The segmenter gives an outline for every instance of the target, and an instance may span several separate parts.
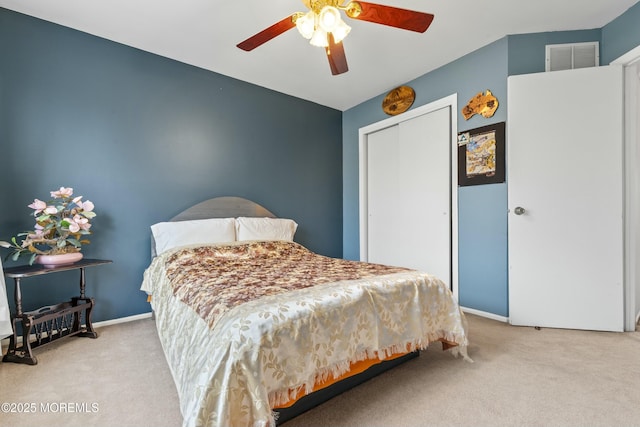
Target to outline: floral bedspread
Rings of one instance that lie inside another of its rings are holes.
[[[438,279],[426,273],[394,267],[323,257],[293,242],[238,242],[226,245],[185,247],[156,256],[146,271],[141,289],[151,294],[160,339],[177,387],[185,426],[271,426],[275,424],[271,409],[298,395],[310,392],[317,379],[339,376],[348,371],[350,363],[372,357],[384,358],[396,352],[426,348],[430,342],[441,340],[457,344],[456,350],[466,356],[467,340],[464,317],[448,288]]]
[[[166,272],[174,293],[181,301],[191,306],[212,328],[223,313],[236,306],[267,295],[274,295],[293,290],[306,288],[320,284],[344,280],[352,280],[384,274],[389,274],[408,270],[402,268],[330,258],[318,255],[295,243],[282,241],[271,241],[267,242],[251,242],[225,246],[208,246],[179,250],[168,257]]]

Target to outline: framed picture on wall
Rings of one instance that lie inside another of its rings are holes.
[[[493,124],[458,133],[458,186],[466,186],[499,183],[505,182],[505,121]]]

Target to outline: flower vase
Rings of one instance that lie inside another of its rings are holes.
[[[69,253],[60,254],[52,255],[39,255],[36,257],[35,262],[42,265],[47,268],[54,268],[56,267],[70,265],[82,259],[84,255],[80,252],[73,252]]]

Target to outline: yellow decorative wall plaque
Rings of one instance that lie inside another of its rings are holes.
[[[474,114],[479,114],[486,118],[492,117],[499,105],[497,98],[493,95],[491,91],[487,89],[485,93],[480,92],[471,99],[466,106],[462,107],[462,114],[466,120],[470,119]]]
[[[382,108],[385,113],[389,115],[396,115],[407,111],[413,103],[415,99],[415,92],[410,86],[401,86],[392,90],[387,94],[382,103]]]

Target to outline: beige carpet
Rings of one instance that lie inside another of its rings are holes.
[[[468,363],[440,350],[439,344],[435,344],[418,358],[376,378],[286,423],[285,427],[348,426],[640,426],[640,333],[609,333],[514,327],[468,314],[471,343],[469,352],[475,363]],[[99,339],[73,338],[35,351],[39,361],[37,367],[0,362],[0,403],[6,402],[0,414],[0,426],[25,427],[30,426],[179,427],[181,423],[176,391],[159,343],[153,321],[149,319],[99,329]],[[24,413],[5,413],[7,409]]]

